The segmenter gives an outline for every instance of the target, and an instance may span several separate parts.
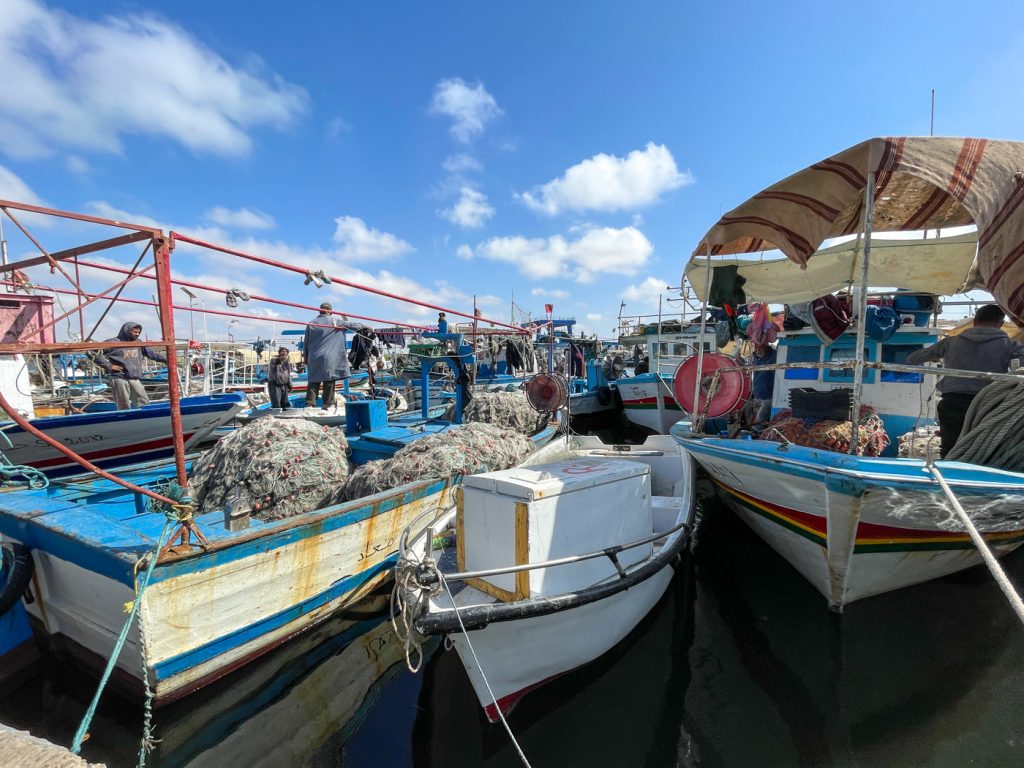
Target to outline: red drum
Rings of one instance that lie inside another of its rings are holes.
[[[700,394],[695,408],[693,402],[698,366],[698,355],[693,355],[682,362],[676,370],[673,385],[673,393],[677,401],[685,411],[698,416],[706,413],[707,418],[716,418],[739,410],[750,397],[752,386],[750,373],[741,369],[741,364],[729,356],[716,353],[704,353],[701,371]],[[709,404],[707,398],[716,372],[719,372],[718,382]]]
[[[540,412],[554,412],[565,406],[568,398],[567,384],[564,378],[557,374],[541,373],[532,377],[527,384],[526,391],[528,400],[533,408]]]

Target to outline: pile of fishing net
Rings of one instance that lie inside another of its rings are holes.
[[[938,425],[926,425],[901,435],[898,442],[899,448],[898,457],[903,458],[914,458],[926,460],[938,460],[940,456],[941,444]]]
[[[228,501],[237,509],[248,509],[254,517],[266,521],[282,519],[323,507],[338,488],[344,485],[349,475],[348,444],[341,430],[298,419],[283,419],[267,416],[255,420],[222,439],[193,463],[189,487],[198,508],[205,512],[222,509]]]
[[[468,423],[439,433],[418,439],[396,452],[392,458],[371,461],[355,470],[349,478],[345,487],[334,494],[332,503],[357,499],[418,480],[441,479],[509,468],[517,465],[531,450],[531,440],[514,430],[478,423]]]
[[[525,435],[531,436],[539,432],[547,425],[549,417],[547,413],[540,413],[531,407],[524,391],[475,392],[463,412],[463,420],[467,422],[479,422],[493,425],[505,429],[513,429]]]
[[[773,417],[758,439],[790,443],[840,453],[849,453],[852,425],[849,420],[841,421],[806,419],[793,416],[790,409],[784,409]],[[882,421],[873,407],[862,405],[858,427],[858,441],[857,454],[864,456],[879,456],[890,443]]]
[[[962,432],[955,445],[946,456],[946,460],[961,461],[1016,472],[1024,472],[1024,380],[1019,383],[1012,381],[995,381],[980,391],[973,400],[966,414]]]

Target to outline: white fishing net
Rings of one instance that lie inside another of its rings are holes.
[[[530,439],[514,430],[478,423],[468,423],[437,434],[420,438],[396,452],[392,458],[371,461],[352,472],[344,489],[336,489],[330,503],[338,503],[363,497],[417,480],[434,479],[445,479],[477,473],[509,468],[517,465],[530,452],[532,445]]]
[[[476,392],[463,411],[463,420],[467,422],[477,422],[495,425],[504,429],[513,429],[525,435],[531,436],[541,431],[548,424],[549,414],[536,411],[529,403],[524,391]]]
[[[249,509],[254,517],[267,521],[282,519],[323,507],[338,488],[344,486],[349,474],[348,445],[343,433],[338,429],[299,419],[282,419],[266,416],[249,423],[224,438],[194,462],[190,478],[190,490],[198,508],[205,512],[222,509],[229,499],[234,509]]]

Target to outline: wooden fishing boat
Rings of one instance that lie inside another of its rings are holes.
[[[863,428],[848,421],[850,453],[772,440],[727,439],[692,433],[687,423],[676,424],[671,433],[713,479],[721,495],[751,528],[807,578],[837,612],[852,601],[940,577],[982,562],[969,528],[973,526],[998,557],[1024,544],[1024,474],[964,461],[931,461],[894,455],[898,436],[925,422],[935,369],[904,365],[908,354],[936,341],[936,330],[910,316],[888,339],[871,339],[863,322],[829,340],[809,330],[781,332],[772,411],[778,413],[798,386],[826,398],[840,388],[849,388],[848,414],[862,414],[861,405],[874,407],[883,424],[888,450],[856,454]],[[1017,207],[1023,195],[1017,171],[1024,163],[1024,143],[944,138],[874,138],[787,178],[725,215],[702,239],[686,275],[704,286],[717,265],[748,270],[746,289],[750,298],[788,303],[813,299],[850,284],[860,275],[856,317],[868,317],[868,286],[883,285],[936,294],[954,294],[967,279],[979,244],[975,268],[983,284],[1019,324],[1024,322],[1024,212]],[[940,240],[880,240],[871,236],[873,230],[922,230],[976,224],[978,235]],[[739,365],[712,374],[697,367],[693,393],[679,393],[700,412],[715,399],[711,383],[750,374]],[[730,255],[761,251],[777,246],[794,263],[733,260]],[[823,239],[862,230],[864,234],[848,244],[816,252]],[[955,371],[957,377],[977,376],[1024,383],[1018,376]],[[970,527],[957,510],[958,503],[969,518]]]
[[[693,508],[693,468],[688,456],[667,436],[656,436],[641,446],[607,446],[594,437],[550,444],[517,469],[467,477],[461,490],[457,509],[439,518],[421,519],[403,533],[395,587],[406,609],[403,621],[425,635],[448,634],[462,660],[482,707],[492,722],[511,709],[522,696],[542,683],[596,659],[623,640],[664,594],[689,537]],[[451,528],[455,529],[456,563],[432,550],[435,534]]]

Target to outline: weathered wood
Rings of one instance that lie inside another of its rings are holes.
[[[0,723],[0,764],[6,768],[105,768],[104,764],[88,762],[82,758],[73,754],[67,749],[32,735],[25,731],[20,731]]]

